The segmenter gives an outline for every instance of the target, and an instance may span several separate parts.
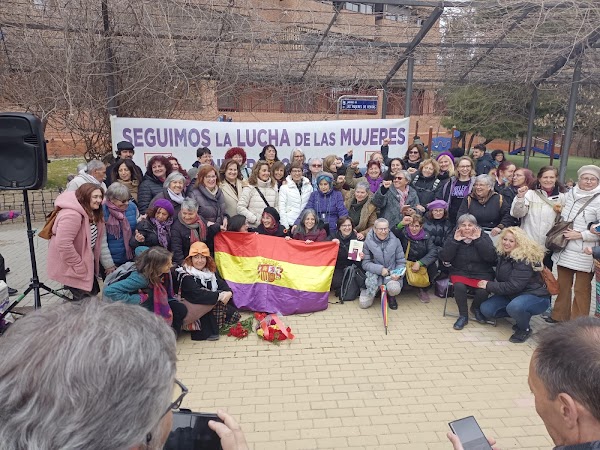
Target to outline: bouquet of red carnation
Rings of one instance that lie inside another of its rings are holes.
[[[220,334],[233,337],[237,339],[242,339],[248,336],[249,332],[253,331],[253,317],[250,317],[233,325],[223,327],[220,331]]]
[[[286,327],[278,316],[274,314],[260,313],[255,313],[254,317],[258,321],[257,334],[260,337],[264,340],[278,344],[281,341],[294,339],[294,335],[293,335],[290,327]]]

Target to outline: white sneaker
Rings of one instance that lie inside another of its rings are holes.
[[[361,291],[359,299],[359,307],[363,309],[366,309],[373,305],[374,299],[374,295],[373,297],[369,296],[369,295],[366,289],[361,289]]]

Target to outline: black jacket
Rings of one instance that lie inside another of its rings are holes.
[[[477,175],[488,174],[490,170],[494,167],[493,160],[488,153],[484,153],[480,158],[476,160],[475,170]]]
[[[447,219],[432,219],[425,222],[424,228],[429,234],[434,245],[441,248],[450,234],[453,228],[449,220]]]
[[[500,194],[494,192],[483,205],[477,200],[473,192],[464,198],[457,215],[458,219],[462,214],[471,214],[477,219],[478,225],[482,228],[489,229],[497,227],[504,228],[513,225],[514,218],[510,215],[510,210],[511,204],[506,201]]]
[[[494,271],[493,267],[496,263],[497,255],[490,237],[486,234],[482,232],[480,237],[467,244],[463,241],[456,241],[453,235],[447,239],[439,254],[441,260],[451,264],[449,271],[451,275],[458,275],[490,281],[494,279]]]
[[[349,248],[351,240],[357,240],[357,235],[355,231],[354,231],[346,238],[342,236],[341,232],[337,229],[336,233],[328,237],[327,240],[330,241],[334,239],[338,239],[339,241],[338,253],[335,266],[336,269],[344,269],[349,266],[356,263],[356,262],[348,258]]]
[[[146,247],[160,246],[156,226],[148,219],[144,219],[137,223],[136,229],[132,234],[130,241],[130,247],[133,249],[139,246],[148,246]],[[135,231],[136,231],[143,235],[145,239],[144,242],[139,242],[135,239]],[[170,244],[169,247],[170,250]]]
[[[152,200],[155,196],[163,191],[163,183],[155,176],[151,173],[146,173],[138,189],[138,208],[141,214],[145,214]]]
[[[411,186],[416,190],[419,200],[419,204],[425,207],[436,198],[436,196],[444,184],[443,182],[434,176],[428,177],[424,177],[421,172],[417,172],[411,182]]]
[[[173,262],[177,265],[181,265],[184,259],[188,256],[191,245],[190,229],[183,224],[178,218],[176,218],[171,228],[171,248],[173,255]],[[220,226],[218,224],[214,224],[206,228],[206,235],[202,240],[209,248],[211,254],[214,254],[214,238],[220,230]],[[206,227],[206,221],[202,219],[205,224]]]
[[[403,228],[400,232],[398,236],[402,244],[404,251],[409,250],[408,255],[406,255],[407,261],[417,262],[421,262],[423,266],[429,266],[437,261],[438,248],[434,244],[430,236],[426,231],[424,239],[420,240],[411,239],[407,234],[406,228]],[[409,242],[411,247],[408,249]]]
[[[534,271],[532,265],[504,256],[500,256],[496,268],[495,281],[488,282],[486,289],[488,292],[501,295],[506,297],[513,298],[523,294],[529,294],[539,296],[550,296],[539,271]]]

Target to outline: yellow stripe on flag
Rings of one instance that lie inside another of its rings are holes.
[[[266,283],[296,290],[311,292],[325,292],[329,291],[331,279],[335,266],[307,266],[260,257],[239,257],[223,252],[215,252],[215,259],[221,276],[228,281],[244,284]]]

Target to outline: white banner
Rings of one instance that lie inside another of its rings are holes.
[[[114,150],[119,141],[127,140],[135,146],[134,161],[141,167],[146,167],[146,162],[154,155],[176,156],[183,168],[190,168],[196,160],[196,148],[207,147],[211,150],[215,164],[220,165],[227,150],[232,147],[243,147],[248,157],[248,166],[252,167],[263,147],[269,144],[276,146],[279,159],[287,163],[292,150],[297,147],[301,148],[308,158],[315,157],[324,157],[330,154],[343,155],[351,148],[354,152],[354,159],[364,165],[372,152],[379,151],[383,139],[390,137],[390,157],[402,157],[406,152],[408,144],[409,119],[340,120],[333,121],[283,122],[217,122],[182,120],[138,118],[123,118],[111,116],[112,145]]]

